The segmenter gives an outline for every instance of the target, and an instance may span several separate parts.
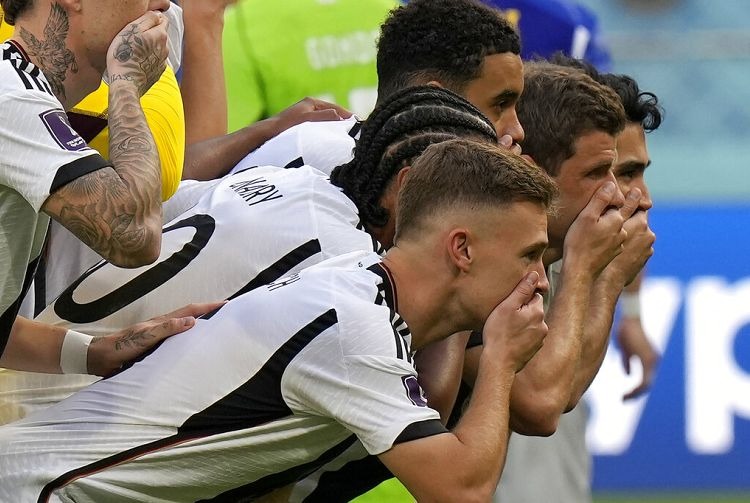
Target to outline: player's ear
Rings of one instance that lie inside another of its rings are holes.
[[[402,168],[401,168],[397,174],[396,177],[396,181],[399,192],[401,188],[402,187],[404,182],[411,167],[412,166],[406,166]]]
[[[448,235],[448,255],[452,264],[459,272],[466,273],[470,270],[473,260],[473,251],[469,232],[463,228],[455,228]]]

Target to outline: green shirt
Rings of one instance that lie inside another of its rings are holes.
[[[260,119],[273,115],[308,96],[335,102],[364,118],[373,108],[377,96],[376,43],[380,26],[392,8],[398,5],[397,0],[241,0],[226,12],[223,41],[224,61],[227,82],[229,130],[234,131]]]

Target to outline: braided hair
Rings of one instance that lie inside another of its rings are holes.
[[[388,211],[380,205],[380,200],[394,176],[423,152],[429,145],[451,139],[468,137],[497,144],[497,137],[493,124],[475,107],[457,94],[440,87],[426,85],[407,88],[395,93],[377,106],[364,124],[351,161],[335,168],[330,175],[332,183],[342,188],[344,192],[357,206],[362,223],[366,226],[383,227],[389,220]]]

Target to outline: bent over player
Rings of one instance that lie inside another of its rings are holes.
[[[541,296],[548,286],[541,259],[547,244],[547,213],[555,191],[553,181],[538,168],[496,146],[457,139],[431,146],[411,167],[399,196],[394,246],[383,259],[373,252],[356,252],[330,260],[257,289],[229,302],[183,337],[169,340],[146,358],[113,377],[100,381],[57,405],[0,430],[0,495],[11,501],[177,501],[253,499],[305,475],[358,439],[398,477],[418,500],[450,496],[460,501],[484,500],[490,497],[502,469],[508,435],[508,400],[514,376],[541,346],[546,333]],[[476,400],[453,431],[448,432],[422,398],[410,352],[461,330],[484,330],[484,343],[474,395]]]

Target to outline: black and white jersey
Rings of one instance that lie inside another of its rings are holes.
[[[349,162],[353,157],[354,148],[361,129],[361,121],[355,117],[346,120],[302,123],[286,130],[268,141],[242,159],[229,173],[232,174],[261,166],[275,166],[290,169],[297,168],[307,165],[327,175],[337,166]],[[183,180],[175,194],[163,204],[165,222],[191,208],[205,192],[220,181],[218,180],[198,181],[194,180]]]
[[[40,254],[49,221],[48,217],[40,212],[44,202],[53,192],[76,178],[109,165],[98,153],[88,147],[84,140],[71,128],[61,104],[54,95],[47,80],[39,68],[32,64],[23,50],[13,42],[0,43],[0,353],[4,349],[12,326],[25,293],[28,289]]]
[[[358,139],[361,127],[361,121],[354,116],[349,119],[336,121],[308,122],[297,125],[283,132],[265,143],[260,147],[246,156],[231,172],[240,171],[249,167],[268,165],[291,167],[310,165],[328,175],[336,166],[347,163],[352,159],[356,139]]]
[[[279,279],[232,300],[184,334],[169,339],[147,357],[118,374],[87,387],[62,402],[0,429],[0,501],[131,501],[135,502],[232,501],[251,499],[303,477],[359,440],[370,454],[377,455],[400,443],[446,432],[437,412],[427,407],[411,358],[409,329],[398,314],[398,295],[390,275],[375,252],[353,252]]]
[[[37,317],[39,321],[75,329],[91,335],[105,335],[193,302],[209,302],[231,298],[331,257],[357,250],[373,251],[377,243],[361,228],[355,205],[320,172],[307,166],[296,169],[261,167],[234,174],[207,186],[208,190],[190,210],[164,226],[160,258],[152,265],[134,269],[123,269],[103,261],[83,274]],[[0,423],[12,421],[36,409],[56,402],[95,380],[88,375],[49,375],[7,371],[0,373]]]

